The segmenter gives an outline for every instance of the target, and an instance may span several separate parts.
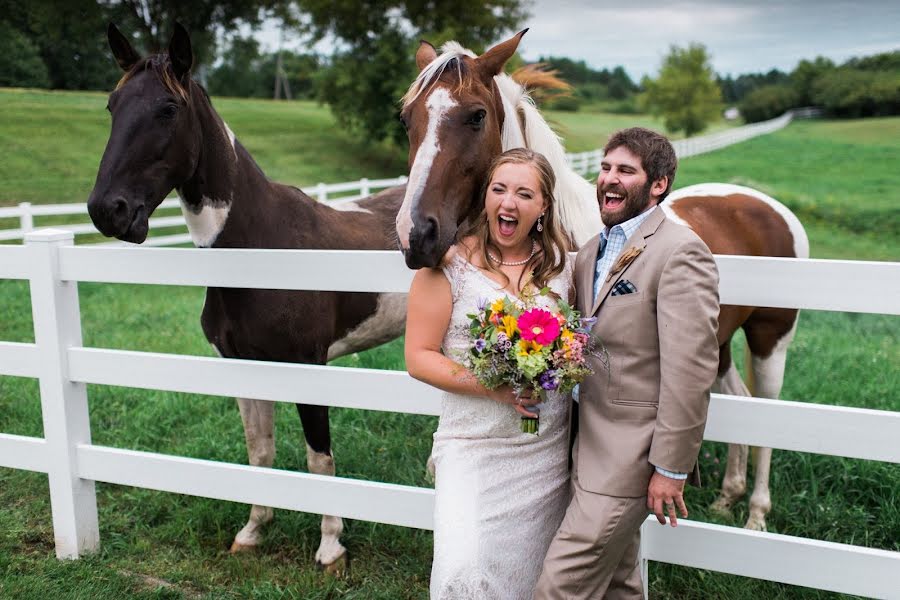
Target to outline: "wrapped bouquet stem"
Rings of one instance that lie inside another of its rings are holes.
[[[485,301],[478,304],[478,312],[471,315],[470,334],[472,342],[468,356],[469,366],[481,384],[491,390],[507,384],[519,393],[530,390],[533,397],[540,397],[543,404],[551,391],[568,392],[592,372],[585,359],[593,351],[589,328],[595,319],[585,319],[562,299],[556,301],[557,311],[529,305],[526,301],[514,301],[504,296],[489,303]],[[523,433],[539,434],[539,417],[522,417],[521,426]],[[539,414],[540,403],[528,409]],[[540,294],[545,296],[549,291],[545,289]]]

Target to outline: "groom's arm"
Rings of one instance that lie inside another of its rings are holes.
[[[661,274],[657,302],[657,321],[660,355],[660,396],[656,423],[649,454],[650,463],[664,470],[679,473],[689,473],[693,468],[699,452],[706,421],[710,390],[718,369],[718,353],[717,330],[719,309],[718,274],[712,255],[704,243],[693,235],[672,252]]]

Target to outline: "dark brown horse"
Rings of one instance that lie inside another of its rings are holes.
[[[517,48],[524,31],[478,56],[451,42],[439,56],[434,47],[423,41],[415,57],[421,72],[406,93],[401,118],[408,131],[410,176],[404,201],[396,220],[398,237],[409,268],[434,267],[455,240],[459,225],[482,209],[481,187],[491,160],[503,150],[524,146],[545,154],[557,174],[556,203],[560,221],[578,246],[597,233],[601,226],[595,188],[573,172],[566,163],[563,147],[521,87],[501,71]],[[693,229],[716,254],[792,257],[808,257],[808,239],[798,219],[782,204],[752,189],[720,184],[705,184],[674,191],[662,206],[669,217]],[[717,389],[726,394],[751,395],[731,361],[730,340],[738,328],[745,329],[758,396],[777,398],[782,386],[787,349],[796,327],[797,310],[723,306],[719,320],[720,367]],[[746,489],[747,447],[731,446],[722,494],[714,507],[725,512]],[[770,508],[768,484],[771,449],[760,449],[757,459],[756,483],[746,527],[765,530],[765,516]]]
[[[111,24],[108,33],[110,46],[125,74],[108,100],[113,125],[88,205],[93,224],[105,235],[140,244],[147,236],[149,215],[174,188],[178,192],[193,241],[199,247],[230,248],[332,249],[383,250],[397,248],[393,222],[404,192],[399,187],[343,207],[340,211],[311,199],[299,189],[270,181],[212,107],[206,92],[191,79],[192,53],[189,35],[177,25],[167,53],[140,58],[123,35]],[[405,294],[302,292],[254,289],[208,288],[200,324],[207,338],[221,357],[315,364],[386,342],[402,334],[405,315]],[[251,465],[270,467],[274,462],[273,402],[238,399]],[[307,442],[307,462],[311,473],[334,475],[327,406],[296,404]],[[346,552],[339,540],[343,525],[339,517],[323,516],[322,539],[316,555],[316,562],[334,571],[343,568]],[[253,505],[248,524],[235,536],[233,551],[255,547],[261,541],[261,527],[272,518],[272,508]]]

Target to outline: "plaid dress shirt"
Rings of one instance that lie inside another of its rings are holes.
[[[633,218],[620,224],[602,230],[599,250],[596,264],[593,294],[595,301],[601,287],[610,270],[624,248],[628,240],[656,208],[647,210]]]

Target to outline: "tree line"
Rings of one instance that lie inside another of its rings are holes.
[[[451,5],[410,0],[287,0],[133,0],[0,0],[0,86],[108,91],[121,75],[106,46],[106,23],[113,22],[130,34],[134,46],[151,53],[166,48],[171,23],[178,19],[191,33],[198,76],[213,96],[272,97],[280,77],[293,98],[316,99],[328,104],[339,123],[374,142],[389,139],[402,143],[405,136],[396,123],[397,101],[416,74],[413,57],[421,37],[437,45],[453,38],[477,52],[522,25],[528,15],[523,0],[459,0]],[[661,117],[667,129],[693,136],[719,117],[724,107],[737,105],[746,122],[765,120],[796,106],[817,105],[836,118],[900,114],[900,51],[853,59],[839,65],[824,57],[801,61],[790,73],[775,69],[762,73],[720,76],[715,73],[705,46],[692,43],[684,47],[671,47],[656,75],[634,83],[622,66],[594,70],[586,62],[553,55],[538,59],[573,86],[571,94],[543,99],[545,107],[571,111],[585,108],[622,113],[650,112]],[[289,51],[264,52],[246,27],[257,28],[266,18],[281,24],[286,38],[298,36],[312,44],[326,36],[336,41],[336,49],[330,56]],[[524,64],[517,56],[512,66]]]

